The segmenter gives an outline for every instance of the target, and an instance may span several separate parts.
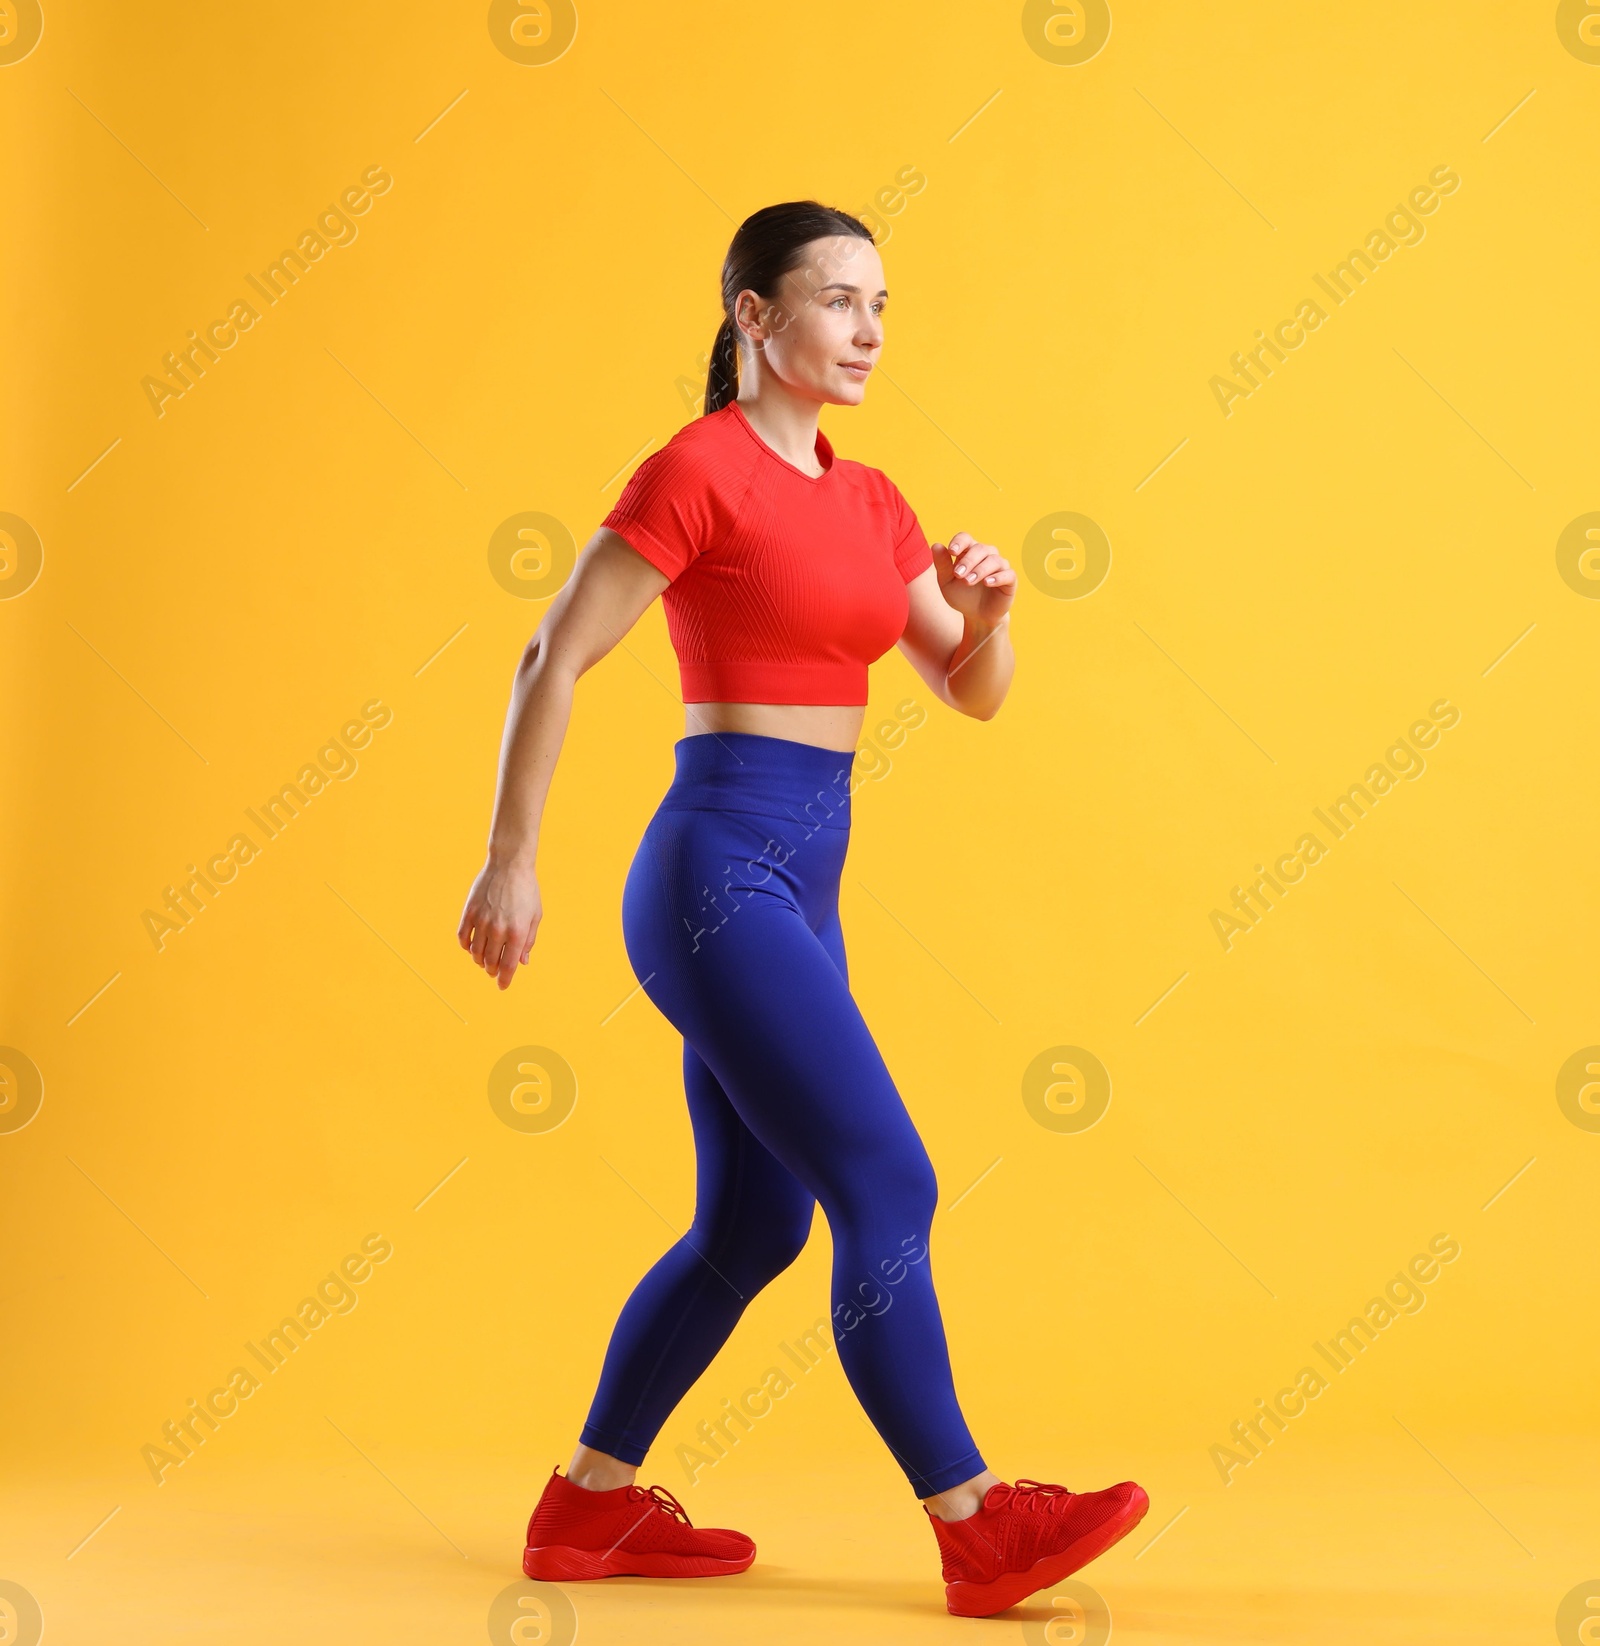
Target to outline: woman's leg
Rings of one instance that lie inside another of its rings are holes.
[[[1000,1477],[986,1467],[972,1476],[941,1491],[928,1494],[923,1500],[930,1512],[944,1520],[956,1520],[968,1518],[979,1508],[987,1491]],[[817,931],[816,936],[848,987],[848,964],[841,924],[836,906]]]
[[[690,1229],[647,1272],[626,1301],[612,1334],[596,1392],[569,1475],[578,1484],[604,1490],[629,1482],[660,1427],[725,1342],[752,1297],[794,1261],[810,1236],[815,1197],[753,1136],[700,1056],[685,1044],[682,1070],[696,1147],[696,1210]]]
[[[985,1468],[956,1399],[926,1244],[938,1189],[931,1162],[845,982],[840,945],[837,960],[817,933],[832,928],[847,832],[824,827],[808,837],[792,857],[764,852],[764,819],[693,811],[656,817],[630,875],[623,911],[630,958],[650,997],[697,1051],[749,1132],[824,1206],[834,1243],[833,1328],[843,1367],[863,1407],[922,1498],[980,1477]],[[741,859],[748,867],[730,886],[722,871]]]

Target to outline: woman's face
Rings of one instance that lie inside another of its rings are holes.
[[[795,395],[831,404],[857,405],[864,399],[866,379],[881,350],[884,329],[882,317],[887,297],[881,257],[872,241],[852,234],[817,239],[804,246],[801,264],[784,277],[777,299],[766,299],[748,288],[739,294],[735,310],[747,347],[755,341],[767,368]]]

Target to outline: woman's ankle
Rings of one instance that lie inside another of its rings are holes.
[[[613,1490],[621,1486],[632,1484],[636,1476],[637,1466],[579,1443],[566,1472],[566,1478],[582,1489],[597,1491]]]
[[[978,1512],[989,1489],[1000,1477],[986,1469],[983,1473],[922,1500],[931,1514],[940,1519],[948,1521],[964,1520]]]

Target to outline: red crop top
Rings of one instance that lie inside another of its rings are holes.
[[[685,701],[865,705],[868,664],[887,653],[903,633],[908,613],[906,583],[932,564],[930,547],[913,512],[885,473],[836,455],[819,428],[815,451],[825,473],[810,477],[765,444],[735,401],[686,425],[639,465],[603,523],[672,580],[662,598]]]

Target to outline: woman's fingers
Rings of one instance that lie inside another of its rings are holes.
[[[519,967],[529,964],[535,940],[538,920],[536,915],[522,936],[509,926],[502,928],[499,934],[502,940],[495,963],[488,968],[502,989],[510,985]]]
[[[954,565],[954,576],[971,586],[981,584],[986,587],[1002,589],[1013,587],[1016,581],[1015,571],[992,545],[974,542]]]
[[[999,570],[1004,563],[996,552],[985,543],[980,543],[967,552],[955,569],[956,582],[971,585],[980,583],[988,574]]]
[[[498,980],[501,990],[508,988],[520,964],[525,967],[529,963],[535,936],[536,920],[530,927],[524,940],[519,944],[516,934],[508,931],[499,964]]]
[[[995,552],[993,546],[982,542],[965,531],[954,534],[950,540],[949,547],[957,573],[962,576],[974,562],[985,554]]]

